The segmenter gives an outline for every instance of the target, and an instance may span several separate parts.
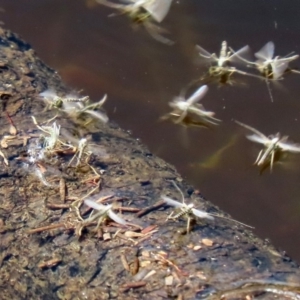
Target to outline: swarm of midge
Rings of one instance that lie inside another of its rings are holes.
[[[129,17],[133,24],[138,26],[142,25],[153,38],[158,41],[171,46],[173,42],[162,35],[168,31],[164,29],[155,23],[161,23],[169,12],[172,0],[128,0],[126,4],[115,3],[115,2],[104,0],[95,0],[100,4],[116,9],[121,13],[119,14],[125,14]]]
[[[264,148],[260,151],[254,164],[263,167],[269,164],[270,166],[270,170],[272,171],[275,160],[276,154],[280,154],[281,152],[285,152],[300,153],[300,144],[291,143],[287,142],[289,136],[280,136],[280,133],[278,133],[268,136],[265,135],[256,129],[250,126],[245,124],[238,121],[234,121],[238,124],[253,132],[254,134],[245,136],[250,140],[257,143],[263,144]]]
[[[68,114],[72,119],[78,120],[82,117],[87,116],[91,117],[92,119],[99,120],[105,123],[108,121],[108,117],[104,112],[100,111],[107,98],[107,94],[99,101],[94,103],[90,103],[90,98],[87,96],[81,97],[73,95],[68,95],[64,97],[57,96],[56,92],[50,89],[40,94],[40,96],[44,99],[47,104],[49,108],[56,108]]]
[[[174,98],[173,101],[169,102],[169,106],[173,109],[168,115],[175,120],[175,123],[179,124],[183,122],[186,118],[190,117],[195,122],[201,123],[204,125],[217,125],[221,120],[214,118],[215,113],[210,111],[206,111],[202,104],[198,103],[205,95],[208,90],[208,86],[204,85],[199,88],[187,99],[182,95]]]

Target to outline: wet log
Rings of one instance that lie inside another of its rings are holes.
[[[38,94],[52,88],[62,97],[72,92],[61,80],[58,74],[42,62],[31,47],[14,33],[0,28],[0,75],[1,122],[0,215],[0,275],[1,299],[275,299],[300,299],[300,273],[298,264],[265,241],[261,240],[247,228],[230,220],[230,216],[220,210],[184,181],[172,166],[154,155],[143,145],[111,121],[106,124],[83,116],[74,117],[54,105],[49,107]],[[58,149],[46,151],[44,126],[53,126],[53,121],[76,139],[86,138],[93,147],[79,157],[78,146],[72,148],[67,142]],[[181,202],[181,195],[176,186],[180,188],[187,202],[208,213],[229,218],[195,218],[188,209],[178,214],[163,201],[162,194]],[[96,213],[82,202],[85,198],[114,206],[114,212],[126,222],[125,227],[108,214],[96,219]],[[187,217],[191,224],[187,229]],[[75,160],[69,164],[75,154]]]

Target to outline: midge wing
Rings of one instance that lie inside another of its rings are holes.
[[[266,144],[264,143],[269,142],[269,139],[267,138],[262,138],[262,137],[255,134],[251,135],[247,135],[246,137],[250,140],[254,142],[260,143],[262,144]]]
[[[162,195],[161,197],[166,203],[167,204],[171,206],[180,208],[184,206],[183,204],[170,198],[166,196]]]
[[[84,202],[86,205],[96,210],[103,211],[109,210],[112,206],[111,205],[107,205],[107,206],[96,202],[92,200],[86,199],[85,198]]]
[[[160,23],[166,16],[170,8],[172,1],[173,0],[147,0],[149,1],[144,1],[143,5],[142,5],[144,9],[145,9],[150,13],[154,20]]]
[[[288,67],[289,62],[285,61],[275,60],[275,61],[271,63],[272,69],[272,76],[274,80],[276,80],[280,79]]]
[[[265,135],[254,128],[250,126],[236,120],[234,121],[241,126],[242,126],[253,132],[263,140],[269,140],[267,136],[265,136]]]
[[[192,211],[192,213],[196,216],[200,218],[205,218],[213,220],[215,218],[208,213],[201,210],[198,210],[193,208]]]
[[[290,62],[298,58],[300,56],[298,55],[294,55],[294,56],[283,58],[275,57],[274,61],[271,63],[273,74],[273,79],[277,80],[278,79],[282,76],[287,69],[288,67],[289,62]]]
[[[119,224],[126,225],[127,225],[127,222],[123,219],[120,217],[115,213],[112,210],[108,210],[108,215],[110,218],[112,220]]]
[[[300,152],[300,144],[296,144],[284,142],[284,143],[280,141],[279,140],[278,144],[282,150],[286,151],[293,152],[297,153]]]
[[[270,41],[259,50],[259,51],[254,54],[256,58],[257,58],[264,61],[273,59],[275,48],[274,42]]]
[[[193,94],[192,95],[192,96],[186,100],[186,104],[187,102],[190,106],[191,105],[197,102],[204,97],[204,96],[207,92],[208,90],[208,86],[206,85],[199,87],[198,90]]]
[[[248,56],[250,49],[248,45],[247,45],[240,49],[241,50],[236,51],[230,56],[229,61],[235,63],[241,63],[241,61],[246,61],[248,62],[247,56]]]
[[[197,50],[200,57],[210,60],[210,62],[215,62],[219,59],[218,58],[215,53],[210,53],[206,50],[200,46],[198,45],[196,45],[196,50]]]

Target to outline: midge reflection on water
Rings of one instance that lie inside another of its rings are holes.
[[[171,46],[174,42],[163,36],[162,34],[169,32],[156,24],[154,22],[161,23],[166,16],[169,11],[172,1],[173,0],[131,0],[123,1],[128,4],[122,4],[104,0],[95,0],[100,4],[119,10],[121,14],[125,14],[129,16],[133,23],[133,25],[143,25],[144,27],[152,37],[158,41]]]

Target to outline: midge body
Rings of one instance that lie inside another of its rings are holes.
[[[196,115],[205,122],[216,125],[221,121],[213,117],[215,113],[205,110],[202,104],[197,103],[204,97],[208,90],[208,86],[204,85],[199,88],[187,99],[186,99],[181,95],[173,99],[168,105],[175,110],[170,114],[179,116],[175,123],[181,123],[188,114],[192,114]]]
[[[48,105],[48,108],[56,108],[65,112],[71,117],[76,118],[76,119],[84,114],[90,115],[94,119],[98,119],[104,123],[108,122],[108,118],[106,114],[100,111],[95,109],[100,109],[103,105],[107,99],[107,95],[105,94],[102,99],[97,102],[93,103],[89,103],[90,99],[89,96],[85,96],[81,97],[74,95],[67,95],[64,97],[58,96],[54,90],[48,89],[39,95],[45,100]]]
[[[282,136],[278,133],[274,135],[267,136],[262,133],[254,128],[238,121],[234,121],[238,124],[255,133],[251,135],[247,135],[247,138],[252,141],[258,143],[263,144],[265,148],[260,151],[254,164],[259,166],[263,166],[268,163],[270,163],[270,168],[272,172],[275,157],[276,153],[282,152],[286,152],[299,153],[300,151],[300,144],[289,143],[287,142],[288,136]]]
[[[139,25],[143,25],[150,35],[155,39],[163,43],[170,45],[174,43],[160,34],[167,32],[165,30],[154,23],[154,22],[161,23],[168,13],[173,0],[131,0],[123,1],[127,4],[121,4],[110,1],[104,0],[95,0],[100,4],[119,10],[121,14],[126,14],[131,20],[134,24]]]
[[[220,83],[230,83],[230,78],[232,74],[237,73],[244,75],[253,76],[253,75],[242,71],[237,69],[232,65],[235,63],[241,63],[240,57],[242,57],[248,53],[250,47],[246,46],[235,52],[230,48],[228,46],[226,41],[222,41],[221,48],[219,56],[217,54],[209,52],[200,46],[196,44],[196,49],[200,57],[206,60],[210,65],[208,70],[208,74],[210,77],[214,77],[218,78]]]

